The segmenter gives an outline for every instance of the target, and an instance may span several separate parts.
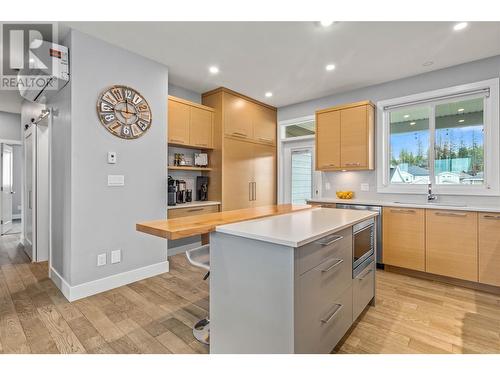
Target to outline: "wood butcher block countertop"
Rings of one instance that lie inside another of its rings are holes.
[[[313,208],[309,205],[303,205],[282,204],[278,205],[274,205],[213,213],[186,217],[173,219],[167,219],[144,222],[136,224],[136,230],[145,233],[171,240],[179,239],[197,235],[206,234],[215,230],[216,227],[221,225],[278,215],[304,210]]]

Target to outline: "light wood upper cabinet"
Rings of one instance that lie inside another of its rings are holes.
[[[425,271],[425,209],[383,207],[383,260],[384,264],[421,271]]]
[[[478,214],[473,212],[435,210],[426,210],[426,272],[441,275],[472,281],[478,281]]]
[[[374,105],[368,101],[364,101],[346,105],[338,106],[322,110],[316,112],[316,168],[319,170],[369,170],[374,169]]]
[[[323,170],[338,169],[340,166],[340,111],[329,111],[331,112],[318,113],[316,116],[316,169]]]
[[[479,213],[479,282],[496,286],[500,286],[500,213]]]
[[[183,103],[173,100],[168,99],[168,143],[183,144],[189,144],[189,134],[190,112],[190,107]]]
[[[189,143],[194,146],[200,146],[206,148],[212,148],[213,142],[213,113],[204,109],[199,108],[195,107],[191,107],[191,114]]]
[[[225,110],[224,117],[224,131],[226,135],[244,138],[253,138],[253,120],[252,115],[254,103],[248,101],[245,99],[230,93],[224,93],[225,102],[224,104]]]
[[[190,147],[203,149],[205,148],[209,149],[213,147],[214,110],[212,108],[171,96],[169,96],[168,105],[168,143]]]
[[[254,104],[253,107],[253,138],[257,141],[274,145],[276,141],[276,131],[277,117],[276,111],[266,107]]]
[[[254,201],[253,206],[255,207],[276,204],[276,147],[258,144],[254,144],[253,148],[254,170]]]

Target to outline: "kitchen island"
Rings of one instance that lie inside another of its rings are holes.
[[[211,353],[330,353],[367,305],[375,300],[375,284],[374,239],[366,241],[366,237],[356,245],[356,225],[366,229],[368,224],[373,225],[377,213],[362,211],[316,208],[309,210],[232,224],[217,226],[210,236],[210,258],[211,276],[210,285]],[[353,260],[357,262],[354,247],[371,246],[373,252],[363,261],[359,272],[353,271]]]

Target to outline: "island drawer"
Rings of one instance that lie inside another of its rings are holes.
[[[199,206],[181,208],[171,209],[167,210],[167,215],[168,219],[180,218],[183,217],[199,215],[211,213],[219,212],[219,207],[218,203],[213,205]]]
[[[353,322],[357,319],[364,309],[372,299],[374,297],[375,289],[375,260],[370,265],[357,276],[353,279]]]
[[[352,268],[352,229],[349,228],[324,237],[301,247],[297,249],[295,262],[296,266],[295,269],[296,275],[301,275],[317,266],[323,262],[333,257],[339,257],[339,253],[350,252],[349,259],[344,259],[344,263],[350,263]]]
[[[297,307],[295,329],[295,353],[313,353],[317,354],[326,353],[330,353],[348,330],[352,323],[352,288],[350,287],[343,291],[339,296],[328,299],[328,303],[321,308],[309,305],[307,300],[301,301]]]

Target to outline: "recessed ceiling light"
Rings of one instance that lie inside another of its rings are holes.
[[[459,107],[458,112],[463,112],[464,110],[464,108],[460,108]]]
[[[324,27],[328,27],[332,25],[333,23],[333,21],[320,21],[320,25]]]
[[[404,118],[408,118],[411,116],[409,114],[405,114],[404,117]]]
[[[272,97],[273,95],[273,93],[271,92],[266,92],[265,95],[267,97]]]
[[[331,71],[335,69],[335,65],[333,64],[330,64],[326,65],[325,69],[328,71]]]
[[[416,125],[416,122],[410,122],[411,127],[412,126]]]
[[[462,123],[466,120],[462,119],[461,119],[457,122]]]
[[[425,67],[433,65],[435,63],[432,61],[427,61],[423,63],[423,64],[421,65]]]
[[[219,73],[219,68],[216,66],[210,66],[209,68],[209,72],[212,74],[216,74]]]
[[[462,22],[455,24],[453,27],[454,30],[457,31],[465,29],[468,25],[468,23],[466,22]]]

